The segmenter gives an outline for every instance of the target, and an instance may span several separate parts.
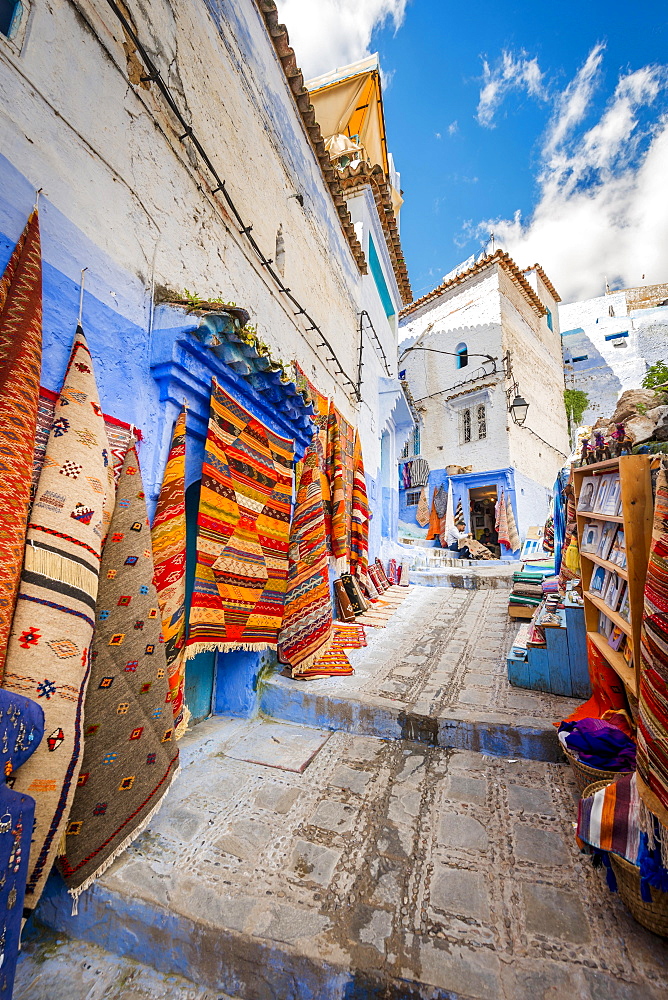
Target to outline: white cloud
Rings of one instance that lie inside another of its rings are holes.
[[[530,96],[546,99],[546,93],[543,81],[543,75],[536,58],[529,59],[523,50],[516,56],[504,49],[501,57],[493,66],[485,59],[483,63],[483,85],[480,91],[478,107],[476,116],[479,124],[491,128],[495,127],[494,116],[507,93],[512,90],[525,90]]]
[[[434,134],[436,139],[439,140],[443,139],[442,138],[442,134],[438,132],[435,132]]]
[[[648,66],[621,76],[607,105],[594,124],[584,127],[596,88],[602,83],[602,46],[595,47],[571,83],[554,99],[554,113],[542,142],[537,205],[528,221],[517,212],[513,219],[484,220],[477,229],[480,235],[492,229],[521,267],[539,261],[567,302],[603,293],[605,276],[630,287],[641,283],[643,273],[649,283],[668,280],[668,199],[664,196],[668,171],[668,116],[655,106],[668,85],[667,67]]]
[[[396,31],[402,24],[408,0],[276,0],[280,19],[285,24],[300,67],[306,79],[319,75],[362,58],[370,54],[369,48],[373,31],[391,20]]]
[[[459,128],[458,121],[454,120],[448,127],[448,134],[453,135],[458,132]]]

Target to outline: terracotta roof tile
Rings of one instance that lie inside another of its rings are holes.
[[[561,298],[543,269],[541,265],[537,264],[525,269],[524,274],[528,271],[535,270],[539,275],[544,284],[557,303],[562,302]]]
[[[546,314],[548,310],[534,291],[513,259],[504,250],[498,250],[493,254],[481,259],[466,270],[443,282],[430,292],[411,303],[401,311],[400,318],[408,315],[452,288],[464,282],[470,277],[498,264],[502,267],[510,279],[517,287],[537,314],[541,316]]]

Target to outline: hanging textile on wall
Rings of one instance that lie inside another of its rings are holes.
[[[35,493],[42,467],[52,425],[55,418],[55,409],[60,395],[40,386],[32,474],[32,492]],[[143,440],[142,432],[132,425],[109,415],[103,414],[104,423],[115,479],[118,479],[126,453],[132,439]]]
[[[37,699],[45,712],[45,741],[18,773],[15,787],[36,799],[36,824],[32,844],[25,908],[32,910],[37,903],[50,870],[69,811],[81,764],[83,703],[90,669],[90,652],[99,575],[100,554],[115,490],[108,446],[93,367],[83,330],[78,327],[59,399],[28,528],[24,567],[8,650],[5,680],[6,689]]]
[[[448,492],[446,500],[446,511],[443,519],[441,533],[440,537],[441,545],[445,549],[448,545],[448,534],[450,529],[454,527],[454,499],[451,479],[448,483]]]
[[[411,487],[422,487],[428,485],[430,468],[428,463],[425,459],[417,458],[410,463],[411,467],[410,473]]]
[[[35,799],[14,789],[3,780],[0,784],[0,820],[2,824],[0,840],[0,912],[2,916],[2,934],[0,940],[0,998],[11,998],[19,947],[35,807]],[[0,742],[4,774],[12,781],[11,775],[24,764],[41,743],[44,730],[44,714],[37,702],[0,689]]]
[[[310,418],[317,428],[315,444],[317,452],[321,482],[321,489],[323,501],[325,531],[328,545],[331,550],[331,492],[326,467],[328,415],[329,411],[329,400],[309,380],[297,362],[293,362],[293,367],[295,371],[295,383],[300,391],[306,390],[311,397],[315,411]]]
[[[463,530],[466,526],[466,525],[461,497],[458,502],[454,517],[455,524]]]
[[[509,530],[504,492],[502,489],[501,496],[496,503],[496,510],[495,529],[497,533],[499,545],[504,545],[510,549]]]
[[[519,550],[521,546],[521,540],[517,528],[511,500],[506,496],[505,500],[506,514],[508,529],[509,548],[514,552]]]
[[[421,491],[416,513],[416,522],[421,527],[426,527],[429,522],[430,516],[428,501],[427,490],[424,486]]]
[[[198,520],[197,559],[189,622],[186,657],[207,651],[240,649],[253,650],[275,649],[282,620],[287,578],[292,485],[293,441],[271,431],[229,395],[214,379],[212,385],[210,418],[202,474]]]
[[[347,559],[349,555],[352,512],[354,451],[354,429],[330,402],[328,421],[328,434],[326,464],[331,493],[332,513],[331,543],[332,553],[335,557]]]
[[[411,489],[410,462],[405,462],[401,467],[401,479],[400,488],[407,489]]]
[[[2,492],[0,505],[0,681],[4,673],[6,651],[23,562],[26,529],[30,505],[31,477],[36,427],[42,347],[42,280],[40,234],[38,216],[34,210],[18,241],[0,281],[0,475],[2,479]]]
[[[351,526],[350,561],[351,572],[359,578],[365,587],[367,583],[368,547],[370,509],[369,508],[362,451],[359,435],[356,430],[354,438],[353,471],[352,521]]]
[[[328,579],[328,564],[317,445],[315,439],[309,447],[303,460],[297,467],[296,500],[290,533],[288,581],[282,625],[278,637],[278,654],[281,661],[290,664],[294,677],[309,670],[317,659],[327,653],[331,645],[332,631],[332,611]]]
[[[638,788],[641,799],[649,811],[657,817],[665,830],[665,853],[668,859],[668,766],[668,465],[663,458],[657,480],[652,539],[645,586],[643,619],[642,623],[638,728],[637,733],[637,756]]]
[[[155,566],[155,580],[162,623],[162,630],[169,677],[169,690],[174,718],[175,738],[179,739],[187,729],[190,714],[184,701],[185,685],[186,587],[186,529],[185,496],[186,420],[185,406],[175,424],[152,529],[153,555]]]
[[[155,583],[151,538],[140,468],[134,445],[128,450],[119,480],[118,495],[101,566],[90,682],[85,700],[85,742],[82,765],[65,833],[65,849],[56,862],[72,896],[76,899],[142,831],[154,815],[175,774],[179,755],[173,739],[174,725],[164,644],[160,641],[162,626]]]
[[[436,499],[438,490],[436,490],[432,498],[427,534],[426,539],[431,540],[440,537],[441,525],[442,519],[438,514],[436,506]]]

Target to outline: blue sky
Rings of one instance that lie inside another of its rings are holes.
[[[305,74],[314,75],[378,50],[386,79],[385,106],[389,145],[401,174],[405,198],[401,221],[402,242],[415,296],[434,288],[446,272],[479,248],[492,227],[522,267],[539,261],[567,300],[603,293],[605,277],[617,287],[668,278],[668,4],[640,0],[631,6],[617,2],[499,3],[454,4],[423,0],[280,0],[279,8]]]

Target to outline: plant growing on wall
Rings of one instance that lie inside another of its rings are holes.
[[[642,387],[646,389],[654,389],[660,386],[668,383],[668,366],[662,359],[649,367],[642,382]]]
[[[583,415],[589,404],[589,396],[586,392],[575,389],[564,389],[564,400],[568,421],[569,433],[572,435],[574,431],[580,424]]]

